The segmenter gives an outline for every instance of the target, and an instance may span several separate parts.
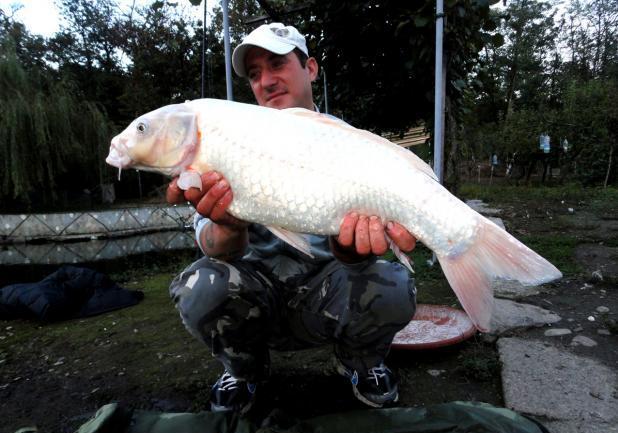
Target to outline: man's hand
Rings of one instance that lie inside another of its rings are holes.
[[[387,252],[389,247],[385,234],[387,234],[402,252],[409,252],[413,250],[417,240],[401,225],[395,222],[388,222],[385,227],[379,217],[375,216],[369,217],[352,212],[353,213],[346,214],[341,224],[339,235],[333,239],[338,243],[333,250],[335,254],[340,260],[348,261],[337,252],[346,255],[354,254],[357,256],[364,257],[370,254],[381,255]]]
[[[201,190],[193,187],[185,191],[179,188],[177,184],[177,178],[173,179],[169,185],[166,192],[166,198],[169,203],[176,204],[188,201],[192,203],[198,213],[219,225],[223,225],[232,228],[243,228],[248,226],[247,222],[238,219],[229,214],[227,211],[233,199],[233,194],[230,186],[226,179],[220,174],[214,171],[210,171],[201,175],[202,186]]]

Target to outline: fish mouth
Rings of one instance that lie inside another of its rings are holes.
[[[123,169],[130,166],[133,161],[128,155],[128,150],[125,144],[116,136],[112,140],[109,154],[106,159],[106,163],[112,166]]]

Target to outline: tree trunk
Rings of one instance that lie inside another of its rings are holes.
[[[513,44],[512,43],[513,51],[513,57],[511,67],[508,76],[508,80],[506,98],[506,109],[504,117],[504,120],[507,120],[512,112],[513,106],[513,101],[515,89],[515,85],[518,72],[519,52],[519,46],[521,39],[521,30],[522,29],[518,28],[515,34]]]
[[[608,165],[605,178],[604,184],[604,188],[607,188],[608,183],[611,171],[613,156],[614,148],[613,144],[610,148],[609,156],[608,161]]]
[[[529,185],[531,176],[536,166],[537,160],[533,157],[528,166],[526,175],[526,179],[525,181],[527,185]]]

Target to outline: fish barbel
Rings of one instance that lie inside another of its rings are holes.
[[[413,153],[383,138],[327,116],[301,108],[278,110],[252,105],[212,99],[201,99],[163,107],[137,118],[120,134],[113,139],[106,162],[116,167],[155,171],[179,178],[178,185],[185,190],[192,186],[201,188],[200,174],[210,170],[220,172],[230,183],[234,197],[228,212],[240,219],[265,225],[283,239],[310,255],[299,233],[337,235],[345,214],[351,211],[381,217],[383,221],[397,221],[435,253],[446,277],[475,326],[482,331],[488,331],[493,307],[492,279],[516,280],[527,285],[538,285],[561,277],[560,271],[545,259],[455,197],[438,182],[431,168]]]

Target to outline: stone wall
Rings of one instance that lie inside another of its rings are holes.
[[[193,232],[176,230],[141,234],[130,236],[70,242],[20,243],[8,244],[0,247],[0,271],[2,266],[25,265],[47,265],[76,264],[106,260],[110,260],[147,253],[188,249],[197,249]]]
[[[181,230],[191,226],[194,213],[193,206],[160,206],[140,207],[99,211],[64,213],[6,215],[0,215],[0,242],[5,244],[41,241],[61,242],[70,240],[91,239],[124,236],[142,233],[169,230]]]

